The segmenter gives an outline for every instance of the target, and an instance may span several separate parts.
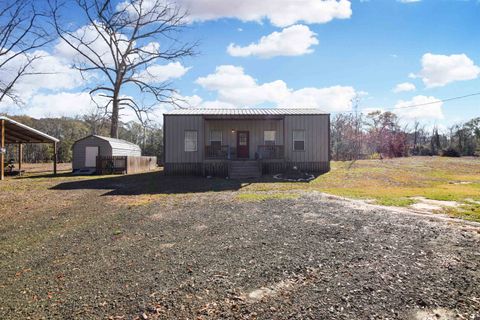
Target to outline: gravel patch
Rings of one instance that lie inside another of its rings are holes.
[[[480,316],[480,236],[478,228],[422,215],[403,214],[376,206],[356,206],[344,200],[327,198],[318,193],[307,193],[296,199],[272,199],[256,202],[235,200],[235,192],[212,193],[188,198],[170,203],[168,199],[142,206],[114,206],[96,193],[90,192],[69,207],[57,213],[45,212],[45,221],[36,220],[6,227],[0,239],[0,319],[91,319],[420,319],[475,319]]]

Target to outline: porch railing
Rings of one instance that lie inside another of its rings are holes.
[[[210,159],[230,159],[235,158],[236,152],[235,153],[235,148],[228,145],[209,145],[205,146],[205,158]]]
[[[284,157],[284,146],[282,145],[259,145],[257,149],[258,154],[260,159],[283,159]]]
[[[205,148],[205,159],[236,159],[236,148],[228,145],[206,145]],[[257,148],[258,159],[284,159],[284,145],[259,145]]]

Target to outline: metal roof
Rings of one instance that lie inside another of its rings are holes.
[[[235,116],[253,116],[274,115],[278,116],[291,115],[314,115],[329,114],[325,112],[318,109],[310,108],[274,108],[252,109],[248,108],[238,109],[214,109],[192,108],[187,108],[183,109],[177,109],[164,113],[166,115],[213,115],[226,116],[230,115]]]
[[[51,143],[58,142],[60,141],[56,138],[46,134],[40,131],[23,124],[4,116],[0,116],[0,120],[5,120],[5,144],[20,143]]]
[[[75,143],[91,137],[94,137],[108,142],[112,148],[116,149],[133,150],[137,150],[141,151],[141,149],[138,145],[128,141],[104,136],[96,135],[90,135],[88,136],[83,138],[76,141]]]

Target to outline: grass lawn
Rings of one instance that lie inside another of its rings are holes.
[[[458,201],[462,206],[455,208],[449,208],[446,213],[471,220],[480,221],[480,171],[480,158],[409,157],[383,160],[362,160],[354,162],[331,162],[332,167],[330,172],[320,176],[309,183],[278,183],[273,185],[269,183],[252,184],[244,188],[244,192],[276,190],[286,191],[296,189],[316,190],[331,194],[353,198],[366,199],[372,199],[380,205],[395,206],[409,206],[417,201],[411,197],[424,197],[428,199],[446,201]]]
[[[20,207],[59,206],[75,198],[81,190],[95,189],[100,185],[105,189],[114,189],[119,185],[129,185],[128,189],[135,194],[116,198],[115,201],[125,202],[134,205],[145,205],[158,200],[177,199],[200,193],[214,192],[235,191],[234,198],[240,201],[262,201],[270,199],[285,199],[298,197],[299,192],[313,190],[346,197],[361,199],[369,199],[380,205],[405,207],[418,202],[412,197],[423,197],[427,199],[458,202],[460,206],[442,209],[444,213],[470,220],[480,221],[480,159],[471,157],[457,158],[429,157],[410,157],[382,160],[361,160],[354,162],[331,162],[331,172],[319,176],[309,183],[297,182],[281,182],[268,177],[252,181],[225,180],[220,178],[206,179],[199,177],[165,177],[160,172],[144,174],[140,177],[132,176],[85,176],[81,177],[69,175],[68,165],[62,164],[59,170],[66,170],[58,177],[38,175],[51,173],[51,165],[33,165],[25,166],[29,174],[21,178],[10,178],[0,184],[0,209],[14,211],[19,199],[23,199]],[[71,183],[75,186],[69,190],[48,190],[62,183]],[[59,195],[60,201],[51,201],[53,192]]]

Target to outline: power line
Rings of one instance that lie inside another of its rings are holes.
[[[402,109],[414,108],[423,106],[428,105],[436,104],[450,101],[457,100],[480,95],[480,92],[475,92],[477,93],[473,93],[465,95],[442,99],[424,103],[405,106],[403,107],[399,107],[381,108],[382,110],[387,111]],[[334,113],[354,113],[354,111],[350,111],[348,112],[331,112]]]

